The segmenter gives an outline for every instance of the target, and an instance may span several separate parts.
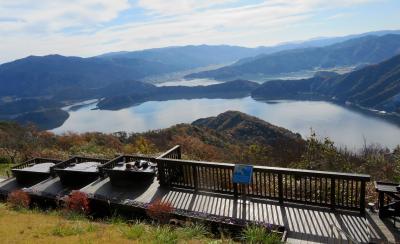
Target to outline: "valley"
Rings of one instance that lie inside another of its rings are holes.
[[[397,32],[389,33],[384,32],[376,35],[363,35],[323,42],[312,42],[302,45],[283,45],[275,47],[248,48],[222,45],[218,46],[203,45],[161,48],[139,51],[110,53],[88,58],[72,57],[57,55],[33,56],[0,65],[0,84],[4,85],[0,92],[0,118],[26,124],[34,124],[40,129],[61,133],[69,131],[85,132],[90,131],[112,132],[119,131],[141,132],[160,129],[179,123],[186,123],[205,116],[221,113],[228,110],[236,110],[256,116],[299,133],[304,137],[308,136],[311,128],[319,133],[321,137],[332,137],[339,147],[360,148],[364,140],[393,148],[398,143],[387,135],[399,134],[399,93],[400,56],[395,56],[400,48],[400,37]]]

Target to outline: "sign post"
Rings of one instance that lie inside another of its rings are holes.
[[[233,177],[233,183],[239,184],[241,186],[241,190],[243,195],[243,203],[247,202],[246,201],[246,186],[250,184],[252,180],[253,166],[249,165],[246,165],[236,164],[234,168]]]

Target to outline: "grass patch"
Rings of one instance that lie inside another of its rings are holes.
[[[207,229],[204,225],[198,224],[191,224],[191,225],[181,228],[177,229],[178,234],[180,239],[186,239],[190,240],[191,239],[204,239],[209,233]]]
[[[99,228],[98,226],[92,223],[83,222],[79,221],[74,221],[72,222],[61,222],[59,223],[52,229],[51,234],[55,236],[63,237],[67,236],[80,235],[86,233],[94,232],[98,230]]]
[[[119,228],[123,236],[128,239],[133,240],[137,240],[142,238],[146,236],[147,232],[147,226],[144,224],[140,223],[136,223],[136,224],[129,226],[120,226]]]
[[[152,241],[153,243],[160,244],[173,244],[178,242],[178,235],[171,227],[167,226],[157,226],[154,232],[154,237]]]
[[[121,216],[116,213],[115,212],[112,216],[106,219],[106,222],[113,225],[125,225],[127,221],[126,220],[125,218]]]
[[[243,240],[247,243],[253,243],[251,244],[260,243],[275,244],[282,243],[281,240],[281,236],[276,233],[268,231],[266,228],[258,226],[248,226],[243,232]]]
[[[72,211],[59,211],[58,214],[64,218],[68,220],[77,221],[84,221],[88,220],[86,215],[84,215],[84,214]]]
[[[88,219],[84,219],[80,216],[68,217],[68,220],[61,211],[45,211],[35,210],[16,211],[11,209],[4,204],[0,204],[0,229],[1,243],[34,243],[32,244],[50,243],[64,244],[77,243],[137,243],[233,243],[231,239],[213,239],[211,234],[207,233],[203,226],[191,226],[180,228],[172,228],[169,226],[156,226],[142,222],[136,222],[128,225],[125,219],[115,215],[111,218],[104,221],[95,221]]]

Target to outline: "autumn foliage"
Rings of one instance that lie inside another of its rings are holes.
[[[159,222],[163,224],[168,223],[171,214],[174,209],[171,203],[167,201],[163,201],[160,199],[158,199],[151,203],[150,203],[146,210],[147,215],[154,220]]]
[[[14,208],[28,208],[30,204],[31,200],[29,194],[21,190],[15,190],[8,195],[7,201],[10,206]]]
[[[73,212],[83,214],[88,214],[90,209],[89,206],[89,200],[87,196],[84,192],[77,191],[73,191],[69,196],[65,198],[65,209],[70,212]]]

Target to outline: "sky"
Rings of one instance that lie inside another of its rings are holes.
[[[379,30],[389,30],[400,29],[400,0],[394,0],[237,0],[66,0],[0,0],[0,63],[6,62],[32,55],[56,54],[87,57],[115,51],[127,51],[169,46],[208,44],[213,45],[220,44],[237,45],[250,47],[275,45],[282,42],[304,40],[316,37],[339,36]]]

